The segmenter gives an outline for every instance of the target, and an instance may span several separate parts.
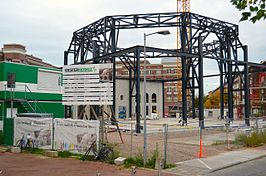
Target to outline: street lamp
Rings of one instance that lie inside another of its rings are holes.
[[[165,35],[169,35],[170,33],[170,31],[168,30],[162,30],[155,32],[146,34],[145,32],[144,35],[144,72],[143,74],[144,80],[143,84],[144,88],[143,88],[144,106],[143,111],[144,109],[144,124],[143,128],[144,136],[144,149],[143,153],[144,152],[143,156],[144,160],[144,165],[146,165],[147,159],[147,134],[146,117],[146,40],[147,36],[153,35],[156,34]]]

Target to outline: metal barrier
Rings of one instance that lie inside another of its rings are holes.
[[[236,120],[229,123],[227,120],[205,119],[205,124],[204,128],[200,129],[198,119],[190,119],[186,126],[182,126],[177,119],[162,119],[160,120],[147,120],[147,142],[148,158],[150,158],[157,149],[159,153],[159,159],[163,160],[163,168],[167,166],[167,164],[195,158],[209,156],[231,149],[234,139],[237,134],[245,132],[245,130],[249,130],[254,131],[255,129],[253,126],[247,127],[244,120]],[[118,123],[121,131],[124,144],[121,143],[118,133],[116,133],[117,128],[108,121],[105,124],[105,138],[109,143],[113,143],[117,150],[119,150],[122,156],[130,157],[136,157],[143,156],[144,139],[143,132],[139,133],[135,133],[135,121],[120,120]],[[258,119],[258,126],[262,127],[264,122],[264,121]],[[256,121],[252,119],[250,124],[256,124]],[[143,123],[141,123],[141,127],[143,127]]]

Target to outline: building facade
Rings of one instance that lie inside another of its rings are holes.
[[[129,80],[125,79],[117,79],[116,82],[116,117],[134,119],[136,118],[136,100],[133,96],[131,102],[129,102]],[[156,119],[163,116],[163,89],[162,82],[160,81],[155,81],[147,80],[146,87],[146,117],[150,118],[151,119]],[[143,81],[141,81],[140,84],[140,106],[141,118],[143,118],[144,111],[143,92]],[[130,103],[131,105],[131,117],[130,114]],[[134,90],[133,95],[135,92]]]
[[[14,119],[18,113],[47,113],[51,114],[56,118],[64,118],[64,108],[62,104],[62,93],[61,89],[62,75],[62,71],[54,66],[51,65],[44,62],[40,59],[26,54],[25,46],[15,44],[5,45],[0,54],[0,92],[0,123],[3,130],[5,143],[12,145],[13,129],[13,117]]]
[[[182,75],[182,71],[181,62],[179,59],[173,58],[169,58],[165,59],[162,59],[161,63],[157,64],[152,64],[148,61],[146,61],[146,76],[147,80],[174,80],[181,79]],[[164,109],[163,113],[164,112],[161,117],[176,117],[176,113],[181,112],[182,100],[182,84],[181,80],[177,81],[171,81],[163,83],[164,91],[163,95],[164,101],[163,107]],[[117,65],[116,69],[117,73],[116,73],[118,77],[127,78],[129,74],[128,70],[122,63],[118,62]],[[141,79],[143,79],[144,61],[140,62],[141,75]]]
[[[262,116],[266,116],[266,72],[264,71],[262,71],[258,72],[257,70],[261,69],[257,67],[250,67],[250,99],[251,115],[253,116],[257,116],[261,117]],[[265,61],[261,63],[264,65],[266,65],[266,61]]]

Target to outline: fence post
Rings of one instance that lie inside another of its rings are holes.
[[[102,146],[104,142],[103,143],[104,137],[104,123],[103,116],[100,116],[100,148],[102,148]]]
[[[203,149],[202,136],[203,120],[200,120],[200,145],[199,158],[202,158],[203,156]]]
[[[258,123],[258,117],[256,115],[256,133],[258,133],[258,128],[259,130]]]
[[[130,130],[131,134],[130,145],[130,157],[132,157],[132,149],[133,135],[132,126],[132,122],[130,122],[131,129]]]
[[[55,130],[54,117],[52,117],[52,150],[54,150],[54,146],[55,138],[54,140],[55,136]]]
[[[167,167],[166,166],[167,160],[167,146],[168,132],[168,124],[163,124],[164,128],[164,157],[163,168]]]
[[[231,119],[227,118],[225,123],[226,129],[226,134],[227,146],[227,150],[230,150],[229,143],[229,132],[230,120]]]

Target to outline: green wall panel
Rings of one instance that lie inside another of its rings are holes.
[[[64,118],[64,105],[63,107],[62,103],[48,103],[40,102],[42,103],[38,103],[46,110],[47,113],[53,113],[53,117],[56,118]]]
[[[8,72],[11,72],[16,73],[16,82],[32,83],[37,84],[38,67],[29,66],[25,65],[10,63],[0,63],[1,66],[0,67],[1,70],[3,75],[0,77],[0,81],[7,81],[7,76]]]
[[[0,63],[0,74],[1,72],[0,77],[0,81],[4,81],[5,79],[4,75],[5,76],[3,73],[4,73],[4,63]]]
[[[58,94],[42,93],[36,93],[34,92],[28,93],[27,92],[25,96],[25,92],[14,92],[14,98],[17,99],[25,99],[26,96],[26,99],[37,100],[46,100],[57,101],[61,101],[62,99],[62,94]],[[4,92],[6,91],[0,91],[0,99],[9,99],[11,97],[11,93],[8,91]]]

